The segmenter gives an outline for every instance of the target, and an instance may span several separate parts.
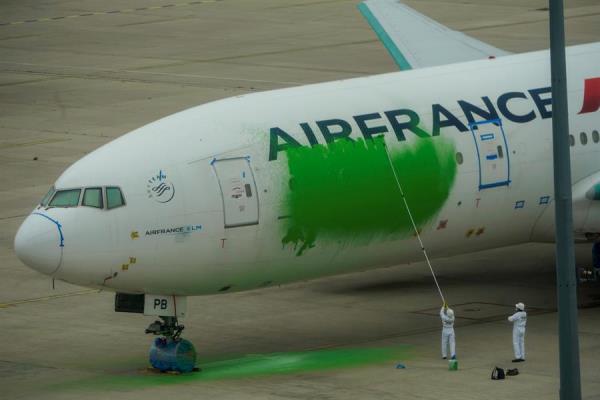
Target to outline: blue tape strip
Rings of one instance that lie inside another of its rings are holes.
[[[504,180],[506,181],[502,181],[488,184],[480,184],[479,187],[480,190],[485,189],[493,188],[501,186],[506,186],[510,185],[511,181],[509,180]]]
[[[60,239],[60,243],[59,247],[64,247],[64,238],[62,230],[62,226],[59,222],[44,214],[37,212],[35,212],[31,214],[34,215],[38,215],[43,217],[49,220],[55,224],[56,224],[59,233]]]
[[[469,127],[472,129],[478,126],[479,125],[489,124],[493,124],[497,126],[502,126],[502,122],[501,119],[489,119],[491,120],[478,121],[469,123]]]
[[[385,47],[401,70],[409,70],[413,68],[403,55],[391,38],[365,3],[360,3],[357,7],[363,16],[367,21]]]

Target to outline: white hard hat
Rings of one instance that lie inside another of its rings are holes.
[[[525,307],[524,303],[520,302],[515,305],[516,309],[523,311],[525,308]]]
[[[448,308],[446,312],[446,313],[449,317],[453,317],[454,315],[454,311],[452,309]]]

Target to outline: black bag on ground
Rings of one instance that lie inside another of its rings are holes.
[[[501,380],[505,379],[505,374],[504,369],[500,368],[496,366],[492,372],[491,379],[494,380]]]
[[[506,375],[509,376],[514,376],[519,375],[519,370],[516,368],[512,369],[508,369],[506,372]]]

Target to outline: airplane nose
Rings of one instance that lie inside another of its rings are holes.
[[[62,260],[63,240],[61,226],[59,222],[44,214],[40,213],[33,213],[27,217],[20,227],[15,237],[14,244],[15,251],[18,257],[24,264],[42,273],[49,275],[53,275],[59,268]]]

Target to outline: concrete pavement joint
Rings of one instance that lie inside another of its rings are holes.
[[[0,149],[14,148],[19,147],[26,147],[34,145],[45,144],[51,143],[62,142],[72,140],[69,138],[61,138],[59,139],[41,139],[27,142],[15,143],[0,143]]]
[[[157,81],[138,78],[127,78],[116,76],[109,76],[109,74],[117,74],[121,73],[128,74],[137,74],[151,76],[160,76],[180,78],[192,78],[239,82],[262,83],[296,86],[303,84],[302,82],[288,81],[275,81],[271,80],[228,77],[223,77],[212,75],[186,74],[179,73],[159,72],[132,70],[117,70],[88,67],[79,67],[64,65],[47,65],[24,63],[0,62],[0,64],[7,64],[19,66],[30,66],[42,68],[52,68],[71,69],[84,71],[83,74],[78,74],[61,71],[54,72],[37,70],[33,68],[27,69],[6,68],[2,70],[7,72],[48,76],[87,79],[104,79],[121,81],[151,83],[173,83],[181,85],[196,85],[192,82],[173,82],[167,81],[155,82]],[[93,76],[92,72],[99,73]],[[92,71],[87,74],[85,71]]]
[[[504,28],[514,26],[531,24],[540,23],[544,23],[549,20],[546,18],[541,18],[539,19],[532,19],[523,21],[504,23],[477,26],[460,29],[461,32],[470,32],[489,29],[500,28]],[[595,12],[579,15],[564,16],[566,20],[589,17],[594,16],[600,15],[600,12]]]
[[[167,8],[190,6],[204,4],[208,4],[218,2],[224,0],[204,0],[200,1],[196,1],[181,3],[176,3],[157,6],[143,7],[133,9],[111,10],[107,11],[91,12],[70,15],[66,16],[46,17],[9,22],[0,22],[0,26],[19,25],[27,23],[45,22],[61,20],[61,19],[85,17],[97,15],[105,15],[125,13],[131,13],[136,11],[155,10]]]
[[[0,217],[0,220],[5,220],[17,218],[23,217],[28,215],[30,214],[19,214],[21,215],[16,215],[4,217]]]
[[[23,304],[52,300],[68,297],[78,296],[82,295],[98,293],[102,291],[99,289],[88,289],[79,291],[60,294],[27,299],[7,302],[8,303],[0,303],[0,309]]]

